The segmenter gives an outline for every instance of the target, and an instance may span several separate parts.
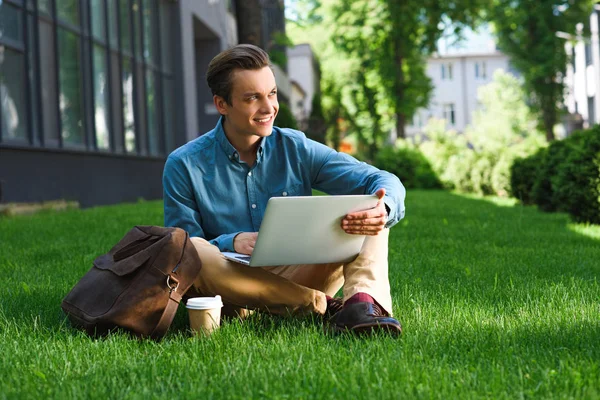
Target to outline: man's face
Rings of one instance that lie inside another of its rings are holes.
[[[271,134],[274,121],[278,111],[277,89],[273,72],[268,66],[258,70],[247,70],[237,69],[232,74],[231,104],[227,104],[221,97],[215,95],[215,104],[221,114],[226,115],[225,124],[225,130],[229,135],[242,136],[252,136],[265,137]]]

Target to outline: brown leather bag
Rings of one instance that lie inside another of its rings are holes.
[[[154,226],[136,226],[106,254],[99,257],[94,261],[94,265],[63,300],[61,306],[74,326],[85,330],[91,335],[103,335],[116,328],[122,328],[142,337],[149,337],[157,340],[165,335],[175,315],[182,296],[191,286],[201,267],[200,259],[186,232],[178,228],[166,228]]]

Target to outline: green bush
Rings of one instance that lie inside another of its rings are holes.
[[[536,177],[532,190],[532,194],[533,202],[542,210],[548,212],[558,211],[560,208],[560,204],[557,204],[554,194],[555,193],[553,180],[557,173],[559,165],[566,159],[571,143],[567,140],[553,141],[544,152],[537,172]]]
[[[447,130],[445,121],[431,118],[424,129],[424,136],[415,140],[417,146],[431,163],[433,168],[445,186],[461,192],[474,193],[480,195],[492,195],[507,196],[511,188],[511,166],[516,158],[528,156],[544,145],[544,135],[535,129],[536,120],[527,107],[521,81],[510,74],[498,71],[494,75],[494,81],[478,89],[478,99],[481,105],[473,114],[472,123],[461,133],[451,130]]]
[[[527,158],[518,160],[512,165],[511,190],[512,194],[522,200],[524,204],[536,204],[543,211],[564,211],[569,213],[575,221],[600,224],[600,125],[589,130],[578,132],[564,140],[552,142],[550,146]]]
[[[534,204],[533,189],[538,173],[538,169],[542,162],[545,156],[545,147],[529,157],[524,158],[518,157],[510,167],[510,194],[521,201],[524,205],[530,205]]]
[[[406,148],[395,148],[390,146],[384,148],[378,152],[372,164],[378,168],[392,173],[399,177],[403,183],[405,187],[413,189],[437,189],[442,188],[442,184],[429,163],[422,153],[417,150]]]
[[[579,132],[566,140],[570,142],[569,150],[563,162],[559,164],[555,175],[552,180],[554,193],[554,201],[559,210],[568,212],[576,222],[587,222],[600,224],[600,125],[587,131]]]
[[[298,129],[297,121],[291,111],[290,107],[284,103],[279,103],[279,110],[276,118],[275,125],[279,127],[284,128]]]

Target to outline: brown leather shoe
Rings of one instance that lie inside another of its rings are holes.
[[[345,305],[342,310],[333,316],[330,321],[332,327],[334,331],[339,333],[347,331],[359,334],[369,334],[380,331],[386,332],[393,336],[400,336],[402,332],[401,325],[399,321],[389,316],[376,304],[365,302],[359,302],[349,305]]]
[[[341,298],[332,298],[327,301],[327,306],[326,310],[324,314],[324,317],[329,320],[330,319],[340,311],[342,310],[344,305],[343,303],[343,299]]]

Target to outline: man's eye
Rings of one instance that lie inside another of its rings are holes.
[[[250,100],[256,100],[257,98],[257,96],[255,95],[253,96],[251,96],[247,99]]]
[[[277,93],[277,91],[273,91],[269,94],[272,95],[276,95]]]

